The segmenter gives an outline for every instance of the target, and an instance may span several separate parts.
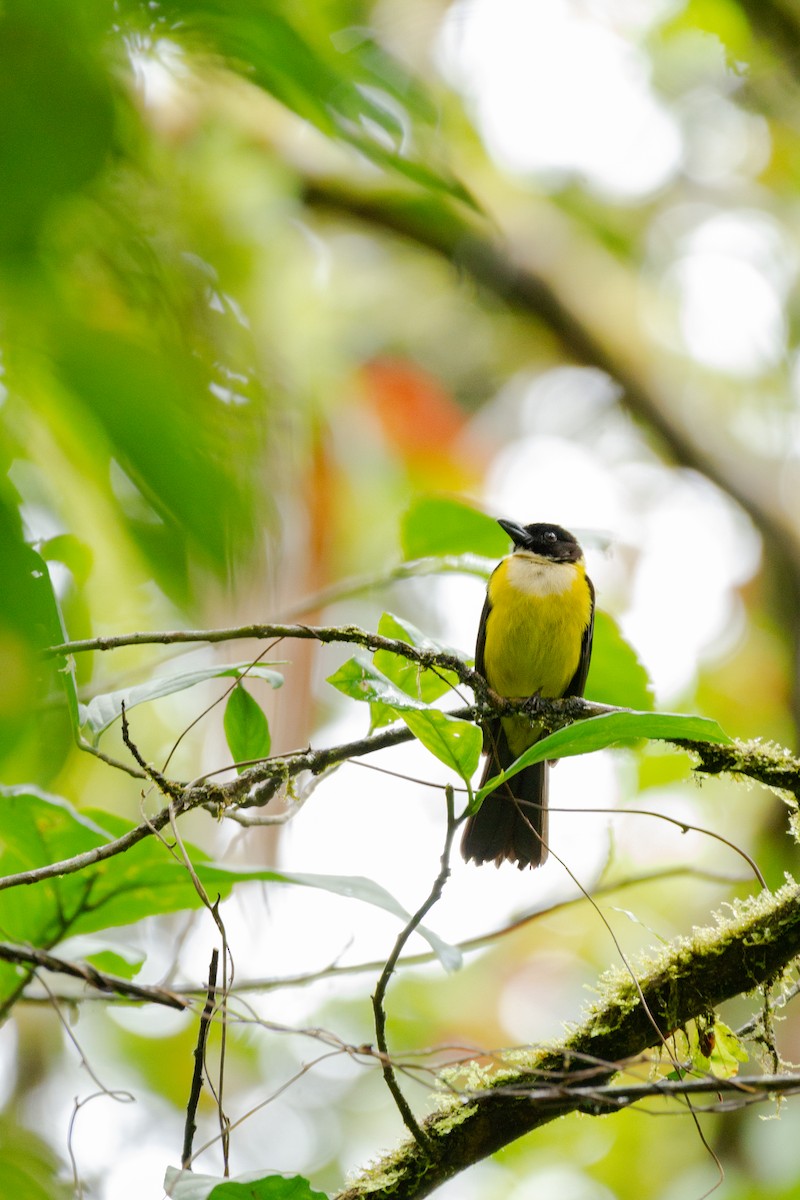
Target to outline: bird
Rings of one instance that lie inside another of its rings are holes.
[[[486,720],[484,724],[484,752],[487,756],[480,786],[504,770],[545,733],[532,717],[538,699],[583,696],[590,661],[594,623],[595,591],[586,571],[583,552],[575,536],[557,524],[537,523],[522,525],[501,518],[498,523],[513,541],[513,551],[501,560],[489,580],[477,637],[475,667],[495,693],[506,698],[531,698],[531,713]],[[548,856],[548,763],[543,761],[525,768],[486,796],[479,810],[467,819],[461,843],[462,857],[477,864],[508,861],[522,868],[541,866]]]

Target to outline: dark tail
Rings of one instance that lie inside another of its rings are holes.
[[[526,768],[485,798],[480,810],[467,820],[461,844],[462,855],[467,861],[474,860],[478,865],[493,860],[498,867],[506,859],[521,868],[541,866],[547,857],[548,818],[547,805],[549,763],[541,762]],[[487,757],[481,781],[481,786],[514,760],[501,731],[494,749]]]

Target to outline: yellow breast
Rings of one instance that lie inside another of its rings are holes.
[[[496,692],[507,697],[524,697],[539,692],[546,697],[563,696],[578,667],[583,635],[591,616],[591,599],[583,563],[557,563],[532,555],[516,553],[503,560],[490,578],[488,594],[491,607],[486,621],[484,663],[487,681]]]

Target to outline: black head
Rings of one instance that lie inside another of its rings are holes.
[[[534,523],[523,526],[500,518],[497,523],[510,535],[516,549],[527,551],[558,562],[578,562],[583,556],[580,545],[572,534],[559,525],[544,523]]]

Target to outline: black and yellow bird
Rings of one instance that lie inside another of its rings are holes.
[[[573,535],[556,524],[535,523],[524,526],[503,519],[498,522],[514,542],[513,552],[502,560],[490,577],[477,640],[475,666],[494,692],[506,698],[582,696],[590,662],[594,620],[594,588],[586,573],[582,549]],[[540,762],[527,767],[487,795],[479,811],[467,820],[461,846],[463,857],[479,864],[489,861],[516,863],[520,869],[542,865],[548,854],[547,831],[548,762]],[[542,728],[525,713],[488,721],[484,727],[484,752],[487,756],[480,786],[499,773],[544,735]]]

